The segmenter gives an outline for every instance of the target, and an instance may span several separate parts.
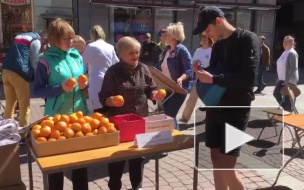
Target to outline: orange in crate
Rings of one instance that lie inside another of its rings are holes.
[[[98,131],[98,134],[106,134],[108,132],[106,128],[104,127],[100,127]]]
[[[83,114],[82,111],[77,111],[79,112],[76,112],[77,117],[79,118],[83,118]]]
[[[82,127],[83,126],[79,123],[73,123],[71,129],[76,132],[77,132],[81,131]]]
[[[80,118],[77,120],[77,124],[78,123],[82,125],[86,123],[86,120],[84,118]]]
[[[84,116],[83,118],[85,119],[86,123],[91,123],[89,122],[93,119],[92,118],[88,116]]]
[[[32,130],[40,130],[42,128],[41,125],[34,125],[32,128]]]
[[[107,126],[109,123],[109,119],[104,117],[103,116],[100,120],[100,126]]]
[[[59,131],[57,130],[53,130],[51,133],[50,138],[53,138],[58,139],[60,136],[61,135]]]
[[[40,129],[34,129],[33,131],[32,129],[32,134],[34,138],[35,138],[39,137],[40,131]]]
[[[64,136],[59,136],[57,140],[66,140],[66,137]]]
[[[67,123],[68,124],[70,120],[68,115],[61,115],[60,121],[63,121]]]
[[[56,129],[61,132],[62,132],[66,131],[64,130],[68,128],[68,127],[67,123],[63,121],[59,121],[56,126]]]
[[[43,127],[40,131],[40,132],[39,136],[47,138],[51,135],[51,127],[47,126]]]
[[[55,124],[56,124],[60,121],[61,117],[61,115],[59,114],[57,114],[53,117],[54,119]]]
[[[91,132],[92,129],[91,128],[90,124],[87,123],[83,125],[81,131],[85,134]]]
[[[99,120],[101,119],[103,115],[100,113],[96,112],[92,115],[92,119],[96,119]]]
[[[68,128],[63,132],[63,135],[67,138],[73,138],[75,134],[73,130]]]
[[[49,138],[48,141],[51,142],[58,140],[54,138]]]
[[[76,132],[74,137],[83,137],[84,135],[81,131],[77,131],[79,132]]]
[[[86,136],[94,136],[94,134],[90,132],[86,134],[84,135]]]
[[[76,114],[74,113],[69,115],[70,123],[74,123],[78,121],[78,118]]]
[[[100,121],[96,119],[92,119],[89,124],[90,124],[90,125],[92,129],[96,129],[100,127]]]
[[[43,137],[39,137],[35,139],[37,140],[36,141],[39,143],[47,142],[47,139]]]

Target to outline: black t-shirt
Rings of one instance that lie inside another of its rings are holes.
[[[217,41],[214,45],[212,50],[209,69],[215,68],[217,64],[222,63],[226,69],[225,73],[213,76],[213,83],[223,87],[227,87],[227,90],[221,101],[219,106],[250,106],[251,102],[255,99],[253,92],[255,77],[255,69],[259,62],[260,52],[260,44],[258,36],[254,33],[249,31],[237,28],[230,37],[226,39],[222,39]]]
[[[142,49],[140,57],[140,61],[146,64],[147,65],[152,66],[158,63],[160,52],[161,54],[161,50],[154,42],[148,43],[144,42],[142,46]]]

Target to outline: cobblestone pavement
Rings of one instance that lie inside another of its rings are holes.
[[[300,190],[304,189],[304,162],[303,158],[299,156],[286,167],[281,175],[277,186],[270,188],[274,181],[277,171],[243,170],[237,171],[244,182],[247,189],[293,189]],[[192,149],[170,152],[167,157],[160,159],[160,190],[172,189],[176,190],[189,189],[193,189],[192,183],[193,175],[194,152]],[[107,175],[107,167],[104,165],[98,165],[88,168],[89,178],[89,189],[107,189],[108,176]],[[269,150],[262,152],[255,157],[251,154],[258,149],[264,150],[265,149],[254,144],[242,148],[243,154],[249,156],[258,162],[263,163],[269,166],[276,166],[278,159],[275,155],[281,152],[269,152]],[[152,157],[146,158],[146,162],[144,172],[143,189],[148,190],[155,189],[155,162]],[[273,106],[277,105],[272,95],[273,87],[267,87],[264,91],[263,95],[256,96],[256,100],[253,103],[254,106]],[[199,171],[199,189],[214,189],[213,175],[211,170]],[[40,99],[31,99],[31,120],[32,122],[43,116],[44,100]],[[21,148],[20,156],[22,179],[28,189],[29,179],[28,174],[27,157],[24,148]],[[296,149],[291,149],[291,134],[286,130],[284,134],[285,149],[284,150],[284,161],[288,159],[295,153]],[[43,182],[41,173],[36,163],[33,162],[33,167],[34,185],[35,189],[43,189]],[[275,133],[273,127],[267,127],[260,138],[269,141],[272,145],[277,141],[278,137],[272,137]],[[187,133],[194,134],[194,129],[193,125],[194,115],[188,124],[182,124],[182,129]],[[127,168],[122,178],[123,185],[123,189],[131,189]],[[209,150],[204,147],[202,142],[200,152],[206,159],[206,164],[210,166],[209,154]],[[258,123],[252,122],[248,128],[250,135],[254,130],[256,134],[261,130],[260,126],[254,125]],[[65,180],[64,189],[72,189],[72,184],[70,180],[70,173],[67,171]],[[298,98],[297,105],[300,109],[300,113],[304,112],[302,105],[303,94]],[[300,85],[302,92],[304,92],[304,86]],[[183,106],[179,113],[180,118],[183,108]],[[196,105],[203,105],[200,101]],[[253,118],[253,121],[257,119]]]

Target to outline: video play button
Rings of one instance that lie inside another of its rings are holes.
[[[226,139],[225,146],[225,153],[227,153],[236,148],[254,139],[254,137],[243,132],[230,125],[226,123],[225,124],[225,135]]]

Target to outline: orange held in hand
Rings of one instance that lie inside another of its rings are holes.
[[[164,99],[166,95],[166,91],[163,89],[159,89],[157,95],[157,99],[162,100]]]
[[[120,95],[116,95],[118,96],[114,96],[113,103],[114,101],[114,106],[117,107],[123,106],[124,102],[124,100],[122,96]]]
[[[81,83],[86,83],[88,80],[87,76],[82,74],[82,76],[81,74],[78,78],[78,82]]]
[[[73,78],[69,78],[67,82],[67,85],[72,87],[73,86],[77,84],[77,81]]]

